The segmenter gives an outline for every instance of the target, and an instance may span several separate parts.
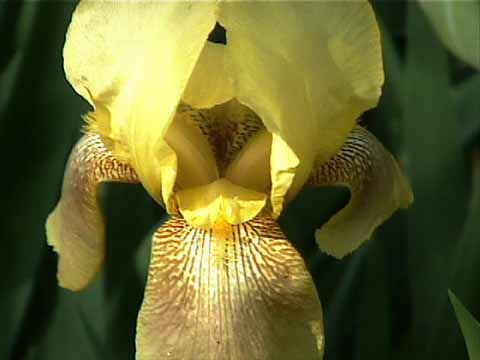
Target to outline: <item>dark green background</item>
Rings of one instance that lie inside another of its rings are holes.
[[[337,189],[307,190],[282,215],[281,224],[291,240],[304,256],[317,285],[324,306],[326,331],[326,360],[356,359],[467,359],[463,338],[447,296],[450,287],[476,318],[480,318],[480,74],[451,55],[437,38],[415,2],[383,2],[374,3],[382,29],[386,80],[380,106],[365,116],[365,123],[400,160],[413,185],[416,201],[409,210],[398,212],[376,232],[374,238],[352,255],[339,262],[319,252],[314,243],[313,231],[346,201],[347,192]],[[45,243],[44,222],[59,197],[64,166],[69,152],[80,133],[80,115],[88,110],[87,104],[74,92],[65,79],[62,66],[62,49],[65,33],[75,3],[59,2],[43,3],[1,2],[0,7],[0,153],[2,158],[0,237],[0,359],[66,360],[103,359],[134,359],[134,336],[136,316],[142,299],[149,253],[148,235],[165,217],[164,211],[149,198],[140,186],[108,185],[102,189],[101,198],[107,221],[108,244],[106,269],[92,288],[82,293],[72,293],[56,286],[56,256]]]

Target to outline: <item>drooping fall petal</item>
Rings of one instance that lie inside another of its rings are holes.
[[[112,139],[114,155],[131,163],[144,186],[158,202],[167,201],[171,194],[176,173],[175,153],[162,141],[210,31],[215,25],[215,3],[167,2],[139,2],[83,1],[77,7],[71,21],[64,50],[64,65],[67,78],[78,93],[96,108],[102,107],[104,116],[103,129],[98,129],[103,135]]]
[[[104,222],[96,198],[98,185],[102,182],[110,181],[115,182],[137,182],[137,176],[129,165],[118,162],[107,149],[98,135],[85,135],[76,145],[72,151],[65,172],[61,199],[52,213],[49,215],[46,226],[48,243],[52,246],[59,255],[58,274],[57,274],[60,285],[71,290],[80,290],[89,285],[99,271],[104,259]]]
[[[352,252],[371,236],[376,227],[390,217],[395,210],[409,206],[413,200],[413,196],[410,186],[395,159],[371,133],[360,127],[356,127],[350,134],[341,151],[326,163],[321,162],[312,174],[308,183],[316,186],[329,185],[348,186],[351,192],[351,198],[349,204],[333,217],[316,232],[317,243],[322,250],[331,255],[340,258]]]
[[[137,360],[157,360],[161,359],[190,360],[226,359],[233,360],[260,359],[264,360],[321,359],[324,345],[321,307],[314,284],[301,257],[288,241],[276,223],[270,218],[258,217],[247,223],[234,226],[225,224],[209,230],[193,229],[184,219],[173,217],[153,235],[151,263],[144,300],[137,324]]]

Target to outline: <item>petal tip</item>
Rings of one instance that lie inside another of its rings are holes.
[[[86,267],[89,271],[81,271],[76,264],[78,261],[77,256],[67,248],[63,248],[65,228],[63,210],[60,203],[48,217],[46,223],[46,232],[47,242],[58,255],[58,261],[57,280],[60,287],[74,291],[81,291],[90,285],[96,277],[103,262],[103,257],[99,253],[97,259],[91,260],[90,267]],[[83,249],[77,249],[81,253]]]
[[[321,251],[339,260],[343,259],[345,256],[349,255],[359,247],[364,241],[368,240],[370,236],[363,240],[359,238],[357,245],[353,246],[352,247],[351,243],[347,246],[342,246],[343,241],[337,241],[338,239],[323,228],[315,230],[315,236],[316,242]]]

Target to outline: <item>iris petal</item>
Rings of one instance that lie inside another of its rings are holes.
[[[183,100],[193,107],[198,109],[207,108],[224,103],[233,98],[234,94],[230,76],[226,71],[225,66],[225,47],[224,45],[207,42],[204,47],[183,95]]]
[[[177,175],[175,183],[177,189],[188,188],[193,186],[206,185],[216,180],[219,176],[214,155],[206,137],[202,133],[200,129],[195,124],[193,119],[194,117],[193,111],[177,112],[175,119],[166,134],[165,139],[169,146],[175,153],[177,161]]]
[[[247,223],[234,226],[228,225],[207,230],[193,229],[183,218],[172,218],[153,235],[151,262],[145,295],[137,325],[137,360],[179,359],[186,360],[226,359],[235,360],[263,359],[268,360],[321,359],[324,343],[321,307],[315,287],[301,257],[284,236],[276,223],[270,218],[258,217]]]
[[[107,149],[98,135],[89,135],[83,137],[73,149],[68,162],[63,183],[62,196],[55,209],[48,218],[46,226],[48,243],[52,246],[59,255],[58,278],[61,286],[74,290],[80,290],[89,285],[99,271],[104,259],[104,222],[96,198],[97,188],[100,183],[105,181],[120,182],[137,182],[137,176],[129,165],[118,162]]]
[[[204,228],[212,228],[219,222],[227,222],[231,224],[239,224],[251,220],[262,211],[266,203],[266,195],[234,184],[224,178],[222,178],[208,185],[178,191],[175,195],[179,210],[188,223],[195,227]]]
[[[225,67],[232,80],[236,98],[258,114],[269,131],[279,136],[295,155],[288,162],[272,149],[272,204],[277,216],[281,208],[282,192],[289,188],[286,199],[291,199],[302,187],[309,175],[316,157],[322,156],[325,161],[339,150],[361,113],[377,104],[383,79],[383,71],[379,31],[372,8],[367,1],[314,1],[310,2],[226,2],[219,5],[218,21],[227,30],[227,44],[225,48]]]
[[[99,104],[103,107],[108,118],[105,127],[115,146],[114,155],[128,159],[137,172],[142,183],[156,200],[168,202],[176,169],[164,166],[176,155],[162,141],[210,31],[215,25],[215,3],[153,2],[117,2],[83,1],[78,6],[71,21],[64,50],[64,67],[68,79],[77,92],[95,106]],[[165,176],[170,178],[163,182]]]
[[[379,33],[372,9],[367,1],[341,2],[165,2],[117,3],[84,1],[77,7],[68,32],[64,52],[66,76],[77,92],[105,114],[104,131],[113,141],[115,155],[130,162],[136,170],[144,186],[156,200],[168,202],[176,172],[171,160],[176,154],[161,142],[182,96],[194,105],[208,108],[233,97],[259,114],[269,131],[277,135],[294,155],[286,162],[271,149],[272,202],[275,216],[281,211],[284,197],[291,199],[300,189],[308,177],[316,157],[321,156],[325,161],[338,151],[361,113],[377,104],[383,79],[383,74]],[[205,41],[217,21],[227,29],[227,45],[210,44]],[[168,181],[161,180],[168,175]]]
[[[260,192],[267,193],[271,187],[270,174],[270,157],[272,138],[271,134],[267,131],[263,129],[259,131],[244,144],[240,152],[233,158],[225,172],[225,178],[240,186]]]
[[[350,253],[360,246],[364,241],[370,238],[375,228],[388,218],[399,208],[405,208],[413,202],[413,194],[408,182],[394,158],[371,133],[360,127],[356,127],[352,132],[339,153],[326,163],[320,162],[309,180],[309,184],[318,186],[323,185],[337,185],[350,187],[351,199],[348,205],[333,217],[320,229],[316,233],[316,238],[320,249],[333,256],[340,258]]]
[[[275,217],[278,217],[283,209],[283,205],[285,197],[289,190],[297,174],[297,170],[300,164],[300,160],[287,143],[279,136],[273,133],[272,141],[272,145],[270,162],[272,186],[271,191],[271,201],[273,213]],[[305,171],[308,167],[304,166],[301,170]]]

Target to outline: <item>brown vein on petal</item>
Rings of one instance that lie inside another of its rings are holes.
[[[210,319],[211,317],[211,307],[210,309],[211,304],[210,300],[211,294],[211,290],[213,287],[211,283],[211,262],[207,260],[206,284],[207,294],[206,299],[207,303],[206,308],[207,306],[207,318]],[[207,254],[211,253],[211,245],[209,241],[206,247],[206,252]],[[210,333],[210,328],[208,328],[207,337],[208,338],[210,338],[213,334]],[[210,342],[208,342],[208,345],[207,352],[210,353]],[[201,329],[197,329],[197,331],[201,331]],[[216,315],[215,319],[219,318]],[[210,239],[211,238],[211,234],[209,234]],[[215,323],[214,328],[217,327]]]
[[[205,274],[201,266],[204,264],[204,249],[207,238],[203,236],[200,236],[201,238],[199,245],[199,254],[195,256],[196,260],[198,263],[198,268],[196,272],[197,276],[196,284],[199,288],[196,293],[196,300],[197,307],[195,319],[195,333],[199,334],[199,326],[200,318],[207,318],[203,312],[204,310],[202,306],[204,301],[206,298],[205,292],[208,288],[207,289],[208,284],[203,285],[202,281]],[[196,344],[198,340],[198,336],[192,337],[191,352],[190,357],[194,357],[194,352],[197,347]],[[205,234],[205,230],[200,230],[200,234],[203,235]],[[203,331],[209,331],[209,328],[204,328]],[[199,345],[203,345],[202,343]]]
[[[177,114],[189,117],[190,121],[198,127],[203,135],[207,138],[216,159],[219,171],[223,172],[229,164],[248,141],[260,130],[264,128],[263,121],[251,110],[234,99],[226,103],[216,106],[210,109],[195,109],[184,103],[180,104],[177,110]]]
[[[247,277],[251,279],[252,286],[249,287],[248,296],[249,294],[249,303],[252,304],[258,301],[259,305],[258,308],[254,308],[255,312],[249,315],[253,318],[256,318],[262,314],[268,312],[268,288],[266,287],[262,288],[258,286],[259,282],[251,266],[250,257],[248,253],[251,248],[256,246],[255,245],[252,239],[248,237],[251,247],[244,246],[240,246],[241,257],[242,265],[245,270]],[[254,356],[259,356],[263,350],[260,342],[258,341],[253,345],[256,346]],[[271,331],[272,323],[268,321],[267,326],[268,329],[257,329],[260,333],[264,333],[266,331]],[[244,232],[249,231],[243,223],[240,226]],[[248,260],[248,266],[244,265]],[[251,309],[250,305],[247,309]]]
[[[321,309],[314,285],[300,256],[288,242],[276,223],[271,218],[259,217],[247,223],[235,226],[223,224],[221,229],[206,231],[191,228],[183,218],[172,218],[153,235],[151,266],[137,328],[137,360],[174,359],[191,360],[216,359],[319,359],[321,349],[317,349],[317,336],[323,337],[322,333],[313,334],[310,328],[313,322],[321,329]],[[160,267],[159,263],[170,265]],[[180,225],[184,230],[178,231]],[[175,276],[180,272],[182,276]]]
[[[67,164],[63,182],[62,195],[58,204],[47,220],[47,237],[49,242],[59,254],[58,275],[60,285],[73,290],[79,290],[87,286],[94,278],[100,268],[104,258],[104,224],[96,197],[99,184],[106,181],[132,183],[139,182],[136,173],[128,164],[118,161],[106,147],[100,135],[85,135],[78,142],[72,151]]]
[[[230,268],[226,267],[226,271],[220,271],[222,278],[222,282],[225,282],[225,285],[223,287],[220,283],[219,287],[220,289],[227,288],[227,296],[225,310],[226,316],[228,323],[228,335],[227,339],[233,338],[234,334],[234,325],[231,320],[230,316],[234,311],[233,298],[231,288],[231,277],[229,276]],[[228,349],[228,353],[233,359],[238,358],[235,347],[229,345],[229,342],[224,339],[223,338],[222,342]],[[222,301],[222,299],[219,300]]]
[[[318,186],[327,185],[338,185],[350,187],[352,196],[348,205],[328,221],[316,234],[317,241],[322,250],[336,257],[340,258],[356,249],[361,243],[369,238],[376,227],[388,218],[396,209],[407,207],[413,200],[412,192],[408,183],[395,159],[372,134],[365,129],[357,126],[350,134],[339,153],[325,163],[317,163],[307,184]]]
[[[360,190],[374,175],[375,167],[379,165],[385,151],[382,145],[366,130],[360,127],[356,127],[348,137],[339,153],[326,163],[318,164],[311,176],[308,183],[312,185],[333,185],[346,184],[356,190]]]
[[[198,251],[197,245],[194,240],[197,234],[201,233],[203,230],[196,229],[188,235],[190,244],[189,249],[187,253],[191,252],[194,256],[187,258],[187,264],[184,269],[188,268],[188,270],[183,272],[183,276],[188,279],[190,275],[194,272],[193,269],[195,269],[195,262],[197,259],[196,255]],[[182,298],[184,300],[188,300],[189,296],[193,289],[189,287],[179,288],[179,292],[181,292]],[[186,323],[183,323],[176,342],[178,345],[182,340],[182,336],[186,329]],[[172,310],[172,315],[171,322],[177,314]],[[184,279],[179,279],[180,284]],[[170,306],[167,310],[165,311],[169,310]]]
[[[258,250],[258,243],[252,239],[252,246],[247,249],[249,253],[248,259],[252,269],[252,272],[258,274],[254,279],[258,286],[262,298],[264,293],[267,293],[268,289],[269,278],[266,273],[266,270],[268,273],[268,268],[263,268],[258,262],[257,258],[260,258],[263,262],[262,255],[261,257],[262,252]],[[252,227],[252,232],[257,236],[259,235]],[[246,228],[245,231],[249,231]],[[266,263],[264,261],[262,265]]]

